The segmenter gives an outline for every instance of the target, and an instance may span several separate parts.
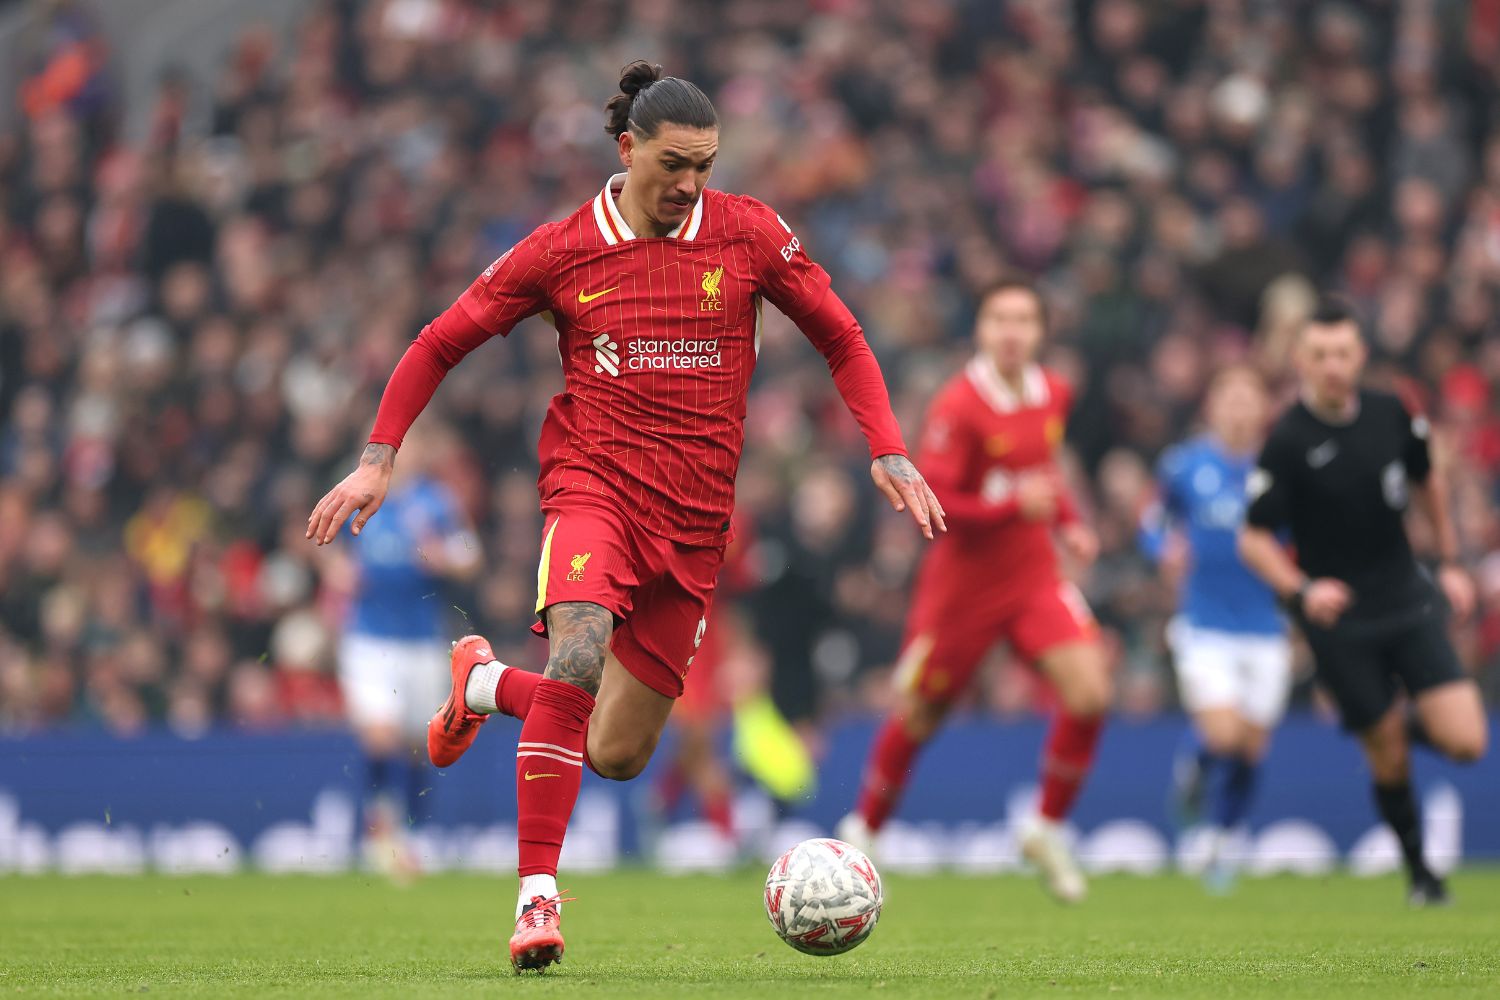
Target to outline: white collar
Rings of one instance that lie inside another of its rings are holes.
[[[607,244],[611,245],[636,239],[635,235],[627,224],[616,203],[616,192],[624,187],[626,173],[618,173],[613,175],[593,201],[593,212],[596,223]],[[702,223],[704,199],[700,196],[686,219],[667,234],[667,238],[678,238],[689,241],[693,240],[697,235]]]
[[[1029,363],[1023,371],[1021,393],[1019,397],[984,354],[976,354],[966,367],[967,376],[981,397],[996,411],[1002,413],[1011,413],[1023,407],[1037,407],[1045,404],[1051,398],[1045,375],[1039,365]]]

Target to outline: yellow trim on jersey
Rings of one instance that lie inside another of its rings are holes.
[[[560,514],[553,522],[544,539],[537,575],[537,602],[533,613],[540,614],[547,605],[546,595],[550,569],[550,555],[553,537],[560,518]]]
[[[754,354],[757,360],[761,349],[763,329],[763,300],[759,294],[753,296],[755,312],[755,319],[753,341]]]
[[[916,692],[921,677],[935,644],[935,637],[930,634],[922,634],[914,639],[901,654],[894,669],[894,685],[897,691],[908,693]]]

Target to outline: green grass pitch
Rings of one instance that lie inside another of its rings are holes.
[[[661,877],[638,871],[563,880],[578,901],[566,907],[567,961],[544,976],[514,977],[505,954],[515,884],[510,879],[439,876],[402,890],[370,877],[103,878],[0,877],[0,995],[294,996],[407,997],[498,995],[613,997],[1009,997],[1083,995],[1376,997],[1412,995],[1500,997],[1500,870],[1472,870],[1452,880],[1459,904],[1446,911],[1407,911],[1397,878],[1249,880],[1230,898],[1209,898],[1188,878],[1098,879],[1088,904],[1068,910],[1050,903],[1029,878],[888,878],[886,911],[869,942],[839,959],[802,957],[776,939],[761,910],[759,871],[720,877]]]

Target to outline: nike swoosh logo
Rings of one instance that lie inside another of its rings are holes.
[[[532,773],[528,771],[524,773],[524,780],[529,781],[541,778],[557,778],[562,776],[560,774],[550,773]]]
[[[580,304],[585,304],[618,289],[618,285],[593,293],[588,293],[580,290],[578,300]]]

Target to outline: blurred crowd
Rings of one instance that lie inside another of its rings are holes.
[[[643,55],[704,86],[721,113],[724,143],[713,185],[761,197],[787,218],[864,324],[913,443],[927,399],[967,356],[975,290],[1012,267],[1041,279],[1054,328],[1046,355],[1080,391],[1069,434],[1072,480],[1103,541],[1103,557],[1082,579],[1121,669],[1121,709],[1146,714],[1174,704],[1160,636],[1173,594],[1136,550],[1136,524],[1160,449],[1193,430],[1205,374],[1225,360],[1253,358],[1284,391],[1288,336],[1319,286],[1344,289],[1362,310],[1374,345],[1373,379],[1398,386],[1432,414],[1454,471],[1460,528],[1487,610],[1463,635],[1464,657],[1493,689],[1500,648],[1500,565],[1495,508],[1500,476],[1500,1],[1262,2],[1255,0],[951,0],[627,0],[323,0],[311,3],[291,34],[248,26],[208,80],[165,67],[142,135],[124,135],[117,58],[82,0],[39,2],[16,75],[18,120],[0,135],[0,730],[68,723],[128,732],[163,723],[186,733],[216,725],[338,724],[341,708],[331,670],[352,583],[347,550],[322,553],[302,538],[313,500],[353,466],[384,383],[408,341],[496,256],[537,224],[570,213],[617,167],[600,111],[626,61]],[[922,541],[869,487],[863,444],[817,354],[785,319],[769,321],[750,405],[731,596],[740,652],[771,664],[783,709],[798,719],[880,701]],[[539,419],[561,382],[551,330],[532,320],[507,339],[486,345],[452,373],[421,422],[432,463],[477,525],[488,570],[478,584],[442,595],[458,631],[471,621],[522,663],[545,655],[529,625],[539,527],[534,483]],[[997,712],[1025,712],[1036,692],[1002,652],[975,699]]]

